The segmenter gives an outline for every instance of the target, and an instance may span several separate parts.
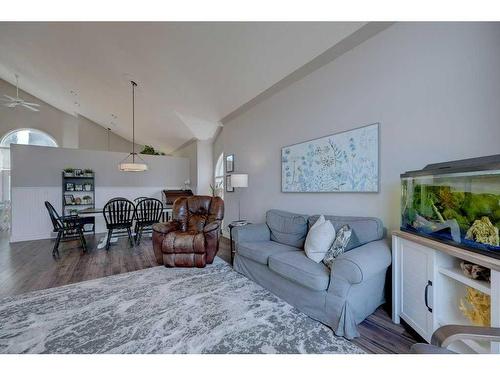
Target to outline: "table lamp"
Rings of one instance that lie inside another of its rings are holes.
[[[232,174],[230,179],[231,181],[231,186],[234,188],[244,188],[248,187],[248,174]],[[238,192],[238,222],[242,222],[241,218],[241,214],[240,197]]]

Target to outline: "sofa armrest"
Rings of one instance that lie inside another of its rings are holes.
[[[350,284],[358,284],[384,270],[388,268],[391,263],[391,252],[385,240],[378,240],[363,245],[342,254],[334,260],[331,270],[331,278],[330,287],[334,284],[336,279],[342,279],[346,281]]]
[[[270,231],[266,223],[261,224],[249,224],[242,226],[232,228],[232,237],[235,243],[251,241],[270,241]]]

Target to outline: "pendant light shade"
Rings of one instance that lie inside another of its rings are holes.
[[[125,159],[120,162],[119,167],[120,170],[126,172],[140,172],[148,170],[148,167],[144,160],[135,152],[135,87],[138,85],[133,81],[131,81],[132,89],[132,129],[133,127],[132,152]]]

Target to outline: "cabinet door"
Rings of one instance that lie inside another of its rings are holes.
[[[399,248],[400,270],[400,316],[418,333],[425,339],[429,341],[433,332],[432,311],[432,288],[434,264],[434,251],[406,240],[401,240]]]

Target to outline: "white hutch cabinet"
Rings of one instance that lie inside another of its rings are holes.
[[[393,322],[399,324],[401,318],[426,340],[430,341],[433,332],[442,325],[452,324],[471,325],[470,321],[459,310],[460,300],[465,297],[466,287],[471,287],[489,295],[491,299],[491,326],[500,327],[500,260],[401,231],[395,231],[392,238],[393,292],[393,305],[392,316]],[[467,340],[456,343],[449,349],[464,353],[500,353],[500,343],[483,343]],[[460,267],[462,259],[489,268],[491,272],[491,282],[474,280],[465,276]]]

